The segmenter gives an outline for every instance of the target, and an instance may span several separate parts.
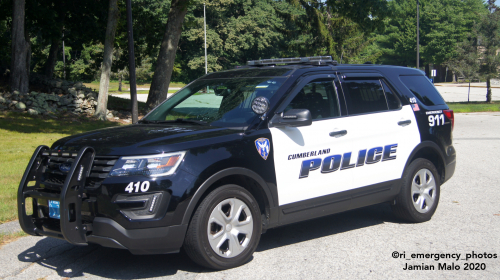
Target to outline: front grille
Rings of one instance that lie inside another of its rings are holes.
[[[77,152],[58,151],[49,151],[51,150],[43,152],[42,156],[48,159],[42,162],[46,163],[42,181],[46,188],[55,189],[61,189],[68,173],[68,168],[74,161],[77,155]],[[90,175],[89,176],[86,181],[86,188],[96,188],[100,186],[102,182],[107,176],[119,157],[109,156],[95,156]],[[60,167],[65,164],[66,169]]]

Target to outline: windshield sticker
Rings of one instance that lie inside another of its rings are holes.
[[[256,148],[260,155],[264,160],[267,160],[270,150],[270,143],[268,139],[266,138],[259,138],[255,140],[255,144]]]

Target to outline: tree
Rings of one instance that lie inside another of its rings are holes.
[[[276,6],[277,12],[286,21],[282,31],[285,35],[287,49],[291,54],[295,53],[301,56],[322,55],[331,55],[339,61],[345,54],[353,59],[371,42],[365,38],[376,29],[383,29],[384,18],[388,15],[387,1],[381,0],[358,0],[354,1],[338,0],[318,1],[288,0],[286,1],[277,1]]]
[[[486,12],[482,0],[443,0],[439,1],[425,0],[420,0],[420,64],[441,64],[456,56],[455,46],[466,39],[467,35],[471,30],[474,23],[480,15]],[[395,0],[388,2],[391,15],[386,24],[386,31],[381,35],[377,37],[377,43],[384,52],[380,59],[381,63],[388,64],[416,67],[416,0]]]
[[[167,22],[156,65],[147,101],[147,106],[152,109],[166,99],[174,65],[177,48],[182,30],[182,24],[186,15],[188,6],[192,0],[172,0]]]
[[[29,92],[29,74],[30,44],[25,32],[25,0],[13,0],[12,32],[11,62],[11,78],[10,85],[12,91],[17,90],[23,93]]]
[[[284,38],[283,34],[279,32],[278,27],[283,24],[283,20],[278,17],[275,11],[271,0],[235,0],[229,1],[217,0],[206,3],[208,64],[208,71],[212,72],[232,68],[237,65],[244,65],[248,60],[280,56],[280,48]],[[176,59],[176,66],[183,70],[179,73],[174,73],[173,78],[188,82],[205,74],[205,70],[203,14],[203,5],[191,5],[188,10],[185,20]]]
[[[471,79],[478,77],[479,73],[480,65],[477,36],[471,36],[456,46],[456,51],[457,55],[453,58],[449,60],[446,64],[451,70],[469,80],[469,94],[470,96],[470,83]]]
[[[101,78],[100,82],[99,93],[95,115],[101,120],[106,120],[107,112],[108,91],[109,81],[112,63],[113,48],[119,13],[117,4],[117,0],[109,0],[108,24],[107,24],[103,58]]]
[[[489,13],[483,16],[480,22],[478,33],[479,49],[481,52],[481,58],[480,56],[481,63],[479,71],[480,75],[486,79],[487,92],[486,95],[486,102],[492,103],[491,80],[493,78],[500,77],[500,52],[499,54],[500,46],[500,9],[495,5],[493,0],[488,0],[488,7]]]

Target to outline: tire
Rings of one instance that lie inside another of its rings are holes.
[[[400,218],[407,221],[417,223],[424,222],[430,220],[437,208],[440,195],[440,179],[436,167],[429,160],[418,158],[411,163],[405,171],[403,177],[403,181],[400,192],[395,200],[395,205],[392,206],[394,214]]]
[[[184,244],[184,250],[191,259],[198,264],[208,268],[220,270],[232,268],[239,266],[247,262],[255,251],[260,239],[261,231],[261,213],[258,205],[254,197],[245,189],[236,185],[224,185],[214,190],[206,196],[198,207],[190,222],[187,232]]]

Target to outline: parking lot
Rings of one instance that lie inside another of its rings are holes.
[[[454,177],[442,186],[441,199],[436,213],[431,221],[420,224],[401,223],[392,216],[389,205],[379,205],[270,230],[262,236],[260,244],[251,261],[243,266],[225,271],[210,271],[194,265],[184,254],[141,256],[134,256],[126,251],[104,248],[94,245],[78,247],[57,239],[34,237],[25,237],[0,248],[0,279],[59,279],[67,277],[126,279],[134,278],[145,279],[153,278],[192,279],[294,279],[359,278],[382,279],[418,278],[471,279],[500,279],[500,193],[498,189],[500,185],[500,112],[489,113],[455,114],[454,144],[458,155],[457,167]],[[435,270],[404,270],[405,267],[415,265],[423,268],[433,266]],[[469,271],[464,270],[474,262],[479,270]],[[446,255],[428,255],[424,254],[450,254]]]

